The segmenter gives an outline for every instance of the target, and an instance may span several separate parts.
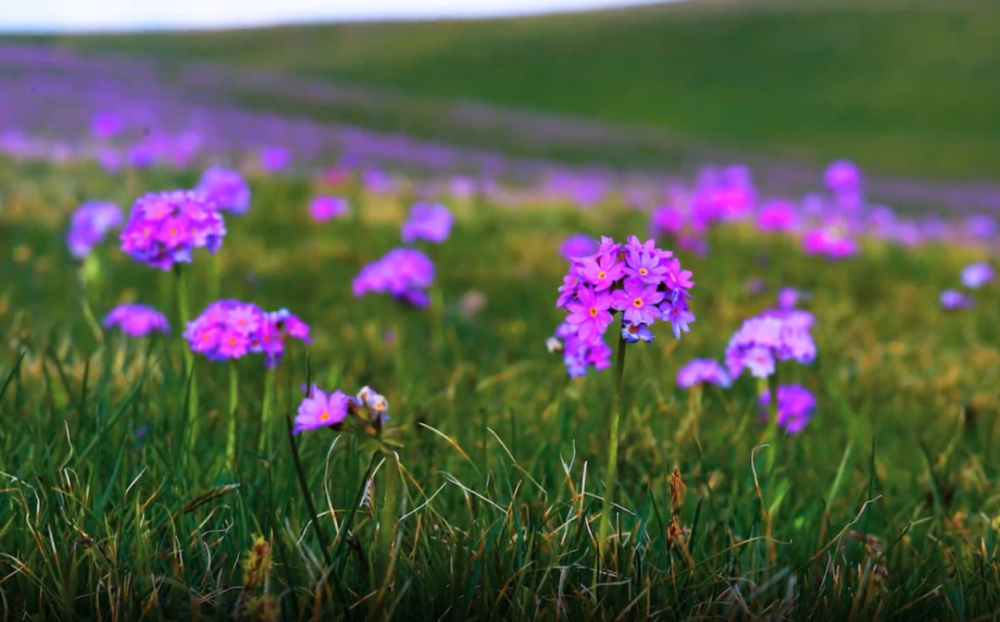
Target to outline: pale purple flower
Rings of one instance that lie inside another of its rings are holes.
[[[352,287],[355,297],[361,297],[369,293],[389,294],[399,301],[410,306],[425,307],[429,305],[429,298],[425,291],[433,284],[435,273],[434,264],[425,254],[416,249],[397,248],[391,251],[380,259],[365,266],[353,281]]]
[[[409,244],[421,239],[434,243],[442,243],[448,239],[453,223],[453,217],[450,211],[441,204],[416,203],[411,209],[409,219],[403,224],[401,237],[404,243]]]
[[[267,147],[262,150],[260,156],[260,165],[263,170],[270,173],[278,172],[288,167],[291,161],[291,156],[287,149],[280,147]]]
[[[566,322],[577,327],[577,334],[580,340],[586,343],[598,340],[612,320],[611,314],[608,310],[612,301],[610,294],[596,292],[593,288],[584,286],[578,289],[576,302],[567,303],[567,309],[572,313],[567,317]]]
[[[89,201],[82,204],[72,215],[66,241],[72,256],[76,259],[82,259],[91,253],[93,249],[101,242],[109,231],[122,225],[123,217],[122,211],[117,205],[104,201]]]
[[[243,214],[248,211],[251,198],[251,192],[247,183],[237,171],[216,167],[205,170],[195,190],[203,193],[208,200],[214,203],[219,210],[228,211],[238,214]]]
[[[693,359],[678,371],[676,382],[681,388],[688,389],[697,384],[714,384],[723,388],[731,387],[731,379],[726,371],[717,361],[709,359]]]
[[[961,274],[961,279],[964,286],[970,289],[977,289],[990,282],[995,278],[995,273],[993,268],[988,262],[971,264],[965,267]]]
[[[612,253],[601,251],[596,255],[580,259],[579,262],[578,275],[595,288],[595,291],[604,291],[609,289],[613,284],[624,276],[624,262],[617,260],[617,252]]]
[[[859,170],[855,164],[847,160],[838,160],[831,163],[827,168],[824,174],[824,185],[833,192],[838,193],[855,190],[861,185],[861,175]]]
[[[773,373],[776,362],[793,360],[803,364],[812,362],[816,354],[816,347],[809,330],[812,324],[812,314],[799,310],[786,311],[774,310],[746,320],[741,327],[731,338],[726,350],[726,364],[732,377],[736,379],[744,368],[749,368],[753,377],[764,378]]]
[[[682,333],[691,331],[688,324],[694,322],[696,318],[692,312],[687,308],[687,303],[685,298],[681,297],[674,301],[667,301],[660,307],[662,320],[671,322],[673,333],[676,339],[680,339]]]
[[[583,234],[573,234],[564,240],[560,248],[561,255],[567,260],[580,257],[590,256],[597,252],[598,242],[592,238]]]
[[[313,385],[309,395],[302,399],[294,423],[293,434],[298,434],[304,431],[310,431],[322,428],[335,426],[343,422],[347,417],[349,407],[352,401],[350,397],[338,390],[328,394]]]
[[[757,228],[763,231],[791,231],[797,228],[799,221],[799,217],[797,209],[794,203],[786,200],[773,200],[764,204],[760,209],[757,216]]]
[[[159,331],[165,333],[169,333],[169,325],[165,316],[161,313],[150,307],[139,304],[130,303],[120,305],[111,310],[103,321],[103,326],[107,328],[118,327],[127,335],[138,338],[155,331]]]
[[[795,384],[779,385],[777,391],[777,425],[789,434],[795,434],[801,432],[809,422],[814,414],[816,406],[816,400],[812,393],[803,386]],[[761,418],[766,421],[771,398],[770,389],[766,389],[760,393],[758,402],[762,411]]]
[[[214,254],[221,246],[226,230],[223,218],[216,206],[201,193],[192,191],[174,191],[170,192],[149,193],[140,197],[133,206],[129,219],[120,236],[122,250],[136,260],[167,271],[178,263],[190,263],[192,249],[205,248]]]
[[[321,195],[313,198],[310,203],[309,209],[311,218],[317,222],[324,222],[331,219],[340,217],[349,213],[350,207],[347,199],[338,196],[326,195]]]
[[[652,285],[646,285],[640,278],[625,278],[624,287],[613,292],[611,304],[612,308],[622,312],[624,321],[630,324],[652,324],[661,314],[660,310],[655,306],[664,300],[664,293],[658,290],[659,283]]]
[[[973,307],[973,301],[971,297],[957,290],[951,289],[947,289],[942,292],[940,296],[940,305],[945,309],[950,310],[967,309]]]

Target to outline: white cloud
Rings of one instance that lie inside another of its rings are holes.
[[[125,29],[157,27],[199,27],[244,26],[293,21],[345,20],[399,18],[468,17],[583,9],[629,4],[636,0],[306,0],[170,0],[160,1],[136,0],[0,0],[0,30],[51,30]]]

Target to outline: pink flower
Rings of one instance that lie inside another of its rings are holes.
[[[577,327],[577,335],[580,340],[585,343],[591,342],[602,335],[612,320],[611,314],[608,310],[611,304],[611,297],[607,294],[595,293],[594,289],[584,286],[577,291],[577,302],[570,303],[567,307],[571,314],[566,318],[566,322]]]

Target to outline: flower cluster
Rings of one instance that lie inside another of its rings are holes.
[[[178,190],[143,195],[136,201],[126,225],[120,236],[122,251],[130,255],[136,260],[167,271],[177,263],[191,263],[192,249],[207,248],[212,254],[221,247],[226,231],[224,220],[216,205],[199,192]]]
[[[813,361],[816,354],[815,344],[809,331],[814,318],[809,312],[798,310],[772,310],[753,318],[747,319],[730,340],[725,353],[725,361],[730,373],[734,378],[740,375],[744,368],[748,368],[754,377],[765,378],[774,373],[776,362],[792,360],[805,364]]]
[[[785,429],[787,433],[794,434],[803,430],[813,415],[816,407],[816,400],[812,393],[803,386],[795,384],[779,385],[777,389],[777,425]],[[762,418],[766,420],[767,416],[766,410],[771,401],[770,389],[765,389],[760,394],[758,402],[762,410]]]
[[[442,243],[448,239],[453,223],[453,218],[451,213],[445,206],[437,204],[417,203],[411,208],[410,217],[402,226],[402,241],[406,244],[411,244],[419,239],[434,243]]]
[[[578,365],[583,361],[601,369],[606,359],[603,338],[613,319],[613,314],[620,312],[622,316],[620,337],[630,342],[651,341],[654,337],[649,328],[658,320],[671,322],[676,339],[689,328],[688,324],[696,319],[688,308],[692,272],[681,269],[680,261],[669,251],[656,248],[654,239],[643,243],[631,235],[623,245],[608,237],[602,237],[597,253],[572,259],[570,269],[559,291],[557,306],[566,309],[569,313],[559,335],[568,341],[564,351],[572,375],[577,375]]]
[[[678,371],[676,380],[679,387],[687,389],[699,384],[714,384],[723,388],[728,388],[731,384],[731,377],[717,361],[710,359],[693,359]]]
[[[140,304],[122,304],[112,309],[103,321],[103,326],[107,328],[118,327],[127,335],[138,338],[155,331],[159,331],[165,333],[169,333],[169,325],[165,316],[154,309]]]
[[[235,360],[249,353],[262,353],[266,355],[265,363],[267,367],[275,367],[282,356],[287,338],[296,338],[309,343],[309,326],[284,309],[274,312],[265,312],[256,305],[235,300],[226,299],[213,303],[198,317],[187,325],[184,335],[193,351],[204,355],[211,361]]]
[[[757,215],[756,225],[759,230],[766,231],[782,232],[795,230],[799,224],[799,215],[795,204],[786,200],[772,200],[762,205]]]
[[[205,170],[195,190],[200,192],[220,210],[232,212],[236,214],[243,214],[248,211],[251,198],[251,192],[247,183],[237,171],[216,167]]]
[[[104,201],[88,201],[79,206],[72,216],[66,238],[70,253],[76,260],[81,260],[91,253],[94,247],[98,245],[109,231],[120,226],[123,220],[122,210],[115,204]]]
[[[354,398],[338,390],[328,393],[321,390],[314,384],[300,404],[294,423],[293,434],[329,427],[335,429],[340,429],[343,423],[350,417],[362,424],[366,430],[378,431],[388,418],[388,400],[367,386],[363,387]]]
[[[596,240],[584,234],[577,233],[570,236],[565,239],[560,248],[561,255],[567,260],[571,260],[577,257],[589,256],[598,251],[598,244]]]
[[[317,222],[324,222],[328,220],[346,215],[351,210],[348,202],[345,198],[329,195],[321,195],[313,198],[310,203],[309,209],[311,218]]]
[[[813,255],[824,256],[831,260],[842,259],[856,254],[858,249],[855,241],[831,227],[815,229],[807,233],[802,240],[803,250],[808,254]]]
[[[398,248],[391,251],[381,258],[365,266],[355,278],[352,285],[354,296],[361,297],[368,293],[388,293],[401,302],[417,307],[427,307],[431,301],[426,291],[434,282],[435,270],[433,262],[423,253],[416,249]]]
[[[576,327],[564,321],[556,330],[555,337],[551,338],[548,343],[549,352],[561,352],[569,376],[574,378],[586,375],[589,366],[593,366],[598,372],[610,366],[610,358],[613,350],[601,339],[589,342],[585,342],[578,338]]]

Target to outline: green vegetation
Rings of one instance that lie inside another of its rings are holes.
[[[682,140],[753,149],[822,163],[836,157],[850,157],[874,172],[967,178],[993,178],[1000,169],[1000,88],[1000,49],[995,42],[1000,26],[1000,4],[986,0],[920,0],[791,2],[782,0],[746,0],[739,2],[689,2],[612,11],[503,20],[316,25],[230,31],[44,38],[74,48],[121,51],[174,60],[203,60],[274,69],[356,83],[388,87],[436,98],[467,98],[535,110],[572,114],[611,122],[655,126],[677,131]]]
[[[193,177],[138,171],[127,186],[92,169],[7,163],[1,169],[0,331],[9,347],[0,353],[0,601],[4,618],[28,619],[24,610],[45,610],[36,619],[187,619],[189,603],[211,620],[232,612],[245,579],[240,564],[258,534],[271,542],[274,564],[267,593],[279,597],[285,620],[314,619],[566,620],[704,616],[749,620],[783,611],[784,619],[910,619],[967,620],[991,615],[1000,605],[997,553],[997,401],[1000,361],[996,290],[981,291],[975,310],[950,314],[937,308],[937,295],[976,253],[932,247],[913,253],[870,241],[863,255],[832,266],[794,250],[794,242],[733,228],[715,230],[710,257],[680,256],[696,277],[693,330],[677,342],[660,326],[655,343],[630,349],[626,366],[617,513],[606,580],[590,597],[596,530],[606,457],[611,371],[571,382],[543,344],[561,318],[553,299],[565,267],[553,236],[578,231],[619,236],[646,230],[641,215],[614,203],[586,213],[564,206],[515,211],[451,201],[458,219],[451,240],[433,249],[442,301],[427,312],[406,311],[379,297],[353,299],[349,283],[359,267],[395,245],[406,199],[352,194],[360,216],[316,226],[306,215],[311,189],[302,182],[254,179],[254,207],[246,218],[231,218],[221,255],[221,295],[292,310],[312,325],[314,344],[288,353],[278,369],[276,401],[282,414],[294,412],[302,382],[353,392],[366,383],[387,395],[404,446],[398,454],[405,474],[396,494],[387,483],[388,462],[376,473],[371,504],[352,514],[373,450],[333,432],[304,434],[299,440],[303,471],[320,517],[313,525],[282,425],[265,431],[274,451],[257,453],[264,373],[259,357],[239,361],[241,458],[235,473],[224,462],[228,386],[225,366],[198,360],[201,413],[195,451],[187,452],[181,348],[171,276],[128,261],[112,238],[98,252],[103,268],[90,302],[99,316],[117,302],[136,299],[169,313],[174,329],[171,338],[130,341],[110,332],[99,345],[79,313],[75,273],[62,241],[67,214],[82,198],[105,197],[128,205],[139,191],[190,186]],[[673,375],[691,357],[718,357],[742,319],[768,306],[778,284],[812,290],[819,358],[812,366],[783,369],[783,381],[802,383],[816,393],[820,411],[803,433],[778,442],[775,473],[766,473],[753,382],[744,376],[728,391],[705,390],[702,412],[695,419]],[[196,313],[205,306],[208,257],[200,253],[192,266]],[[460,313],[459,300],[473,288],[485,294],[488,304],[477,316]],[[676,466],[687,487],[672,530],[671,473]],[[745,281],[764,277],[773,288],[765,295],[748,294]]]

